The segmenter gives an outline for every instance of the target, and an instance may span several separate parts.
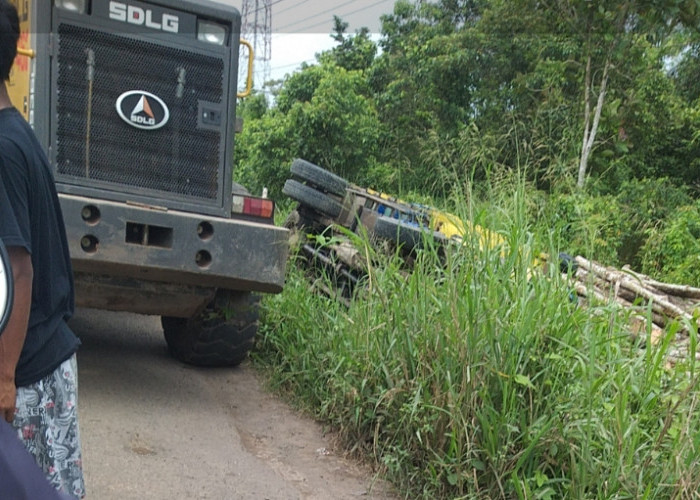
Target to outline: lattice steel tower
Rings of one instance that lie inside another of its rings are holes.
[[[254,81],[256,88],[261,88],[263,83],[268,80],[270,75],[271,41],[272,13],[271,6],[272,0],[242,0],[242,37],[248,41],[253,45],[255,56],[255,62]]]

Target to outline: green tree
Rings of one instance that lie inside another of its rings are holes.
[[[267,187],[272,197],[279,198],[291,162],[296,156],[315,163],[355,182],[366,182],[371,171],[377,167],[377,153],[380,147],[378,132],[380,126],[362,71],[345,69],[336,65],[332,59],[324,60],[320,65],[307,66],[287,79],[281,89],[275,104],[256,119],[247,120],[243,131],[238,138],[235,177],[237,181],[256,190]]]
[[[343,21],[338,16],[334,16],[334,31],[331,36],[339,45],[321,54],[319,58],[321,63],[333,63],[347,70],[364,70],[370,67],[373,62],[377,52],[377,45],[371,40],[368,28],[364,27],[357,31],[354,36],[347,36],[346,31],[349,23]]]
[[[322,166],[352,181],[362,182],[367,171],[375,164],[379,143],[377,132],[380,127],[364,77],[360,71],[349,71],[331,64],[325,64],[314,70],[321,73],[321,77],[312,97],[309,101],[296,103],[288,110],[291,132],[297,136],[297,155]]]
[[[260,194],[263,188],[268,188],[270,197],[274,199],[282,199],[281,189],[288,175],[289,165],[294,156],[296,138],[290,133],[291,127],[289,118],[273,108],[258,119],[245,120],[243,130],[237,137],[236,152],[234,163],[234,180],[249,189],[252,193]]]
[[[696,201],[695,204],[678,207],[664,223],[653,228],[648,239],[643,248],[644,256],[644,272],[657,276],[668,281],[700,287],[700,201]]]
[[[454,187],[470,179],[478,181],[504,170],[525,168],[527,177],[539,188],[568,192],[584,181],[600,195],[613,195],[627,180],[664,176],[677,183],[694,183],[699,177],[699,112],[688,98],[692,72],[692,37],[677,26],[694,22],[696,0],[587,1],[583,0],[466,0],[397,1],[392,14],[382,18],[381,55],[365,29],[347,36],[347,24],[337,17],[332,35],[338,46],[318,56],[318,64],[305,67],[283,81],[271,107],[259,118],[268,122],[273,150],[288,150],[284,155],[266,152],[265,130],[254,127],[240,138],[242,159],[257,157],[271,161],[248,172],[263,172],[278,186],[280,179],[270,175],[272,164],[302,156],[353,180],[400,194],[409,191],[448,196]],[[669,76],[668,62],[678,60],[678,71]]]
[[[525,1],[529,8],[546,10],[548,18],[550,12],[556,12],[558,21],[552,27],[556,32],[570,36],[581,43],[582,50],[578,57],[584,69],[582,100],[583,112],[582,142],[578,168],[577,187],[583,188],[591,154],[594,147],[613,72],[624,73],[636,64],[629,64],[631,53],[639,37],[657,44],[670,35],[676,26],[682,23],[697,24],[698,4],[695,0],[624,0],[603,0],[596,2],[573,0],[553,0],[542,2]]]
[[[700,96],[700,43],[694,43],[685,47],[683,52],[674,66],[672,72],[673,79],[681,96],[689,103],[696,101]]]

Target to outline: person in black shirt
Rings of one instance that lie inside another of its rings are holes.
[[[6,85],[16,54],[19,35],[19,23],[16,8],[6,0],[0,0],[0,236],[7,247],[15,283],[14,306],[7,326],[0,338],[0,416],[12,424],[18,435],[56,489],[78,498],[85,496],[77,409],[77,370],[75,353],[80,343],[67,324],[74,311],[74,295],[72,271],[63,221],[52,173],[46,157],[32,130],[10,101]]]

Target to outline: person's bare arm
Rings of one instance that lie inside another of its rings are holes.
[[[15,370],[25,341],[31,305],[33,270],[30,255],[25,248],[10,246],[8,252],[14,279],[14,305],[7,326],[0,336],[0,417],[11,423],[14,417],[16,392],[15,381]]]

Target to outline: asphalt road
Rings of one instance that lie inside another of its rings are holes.
[[[262,388],[259,377],[247,363],[236,369],[198,369],[179,363],[168,356],[158,318],[105,311],[79,310],[70,324],[84,343],[78,353],[79,373],[79,408],[87,491],[89,500],[132,499],[326,499],[391,498],[385,485],[374,481],[372,473],[334,450],[333,441],[315,421],[300,416]]]

